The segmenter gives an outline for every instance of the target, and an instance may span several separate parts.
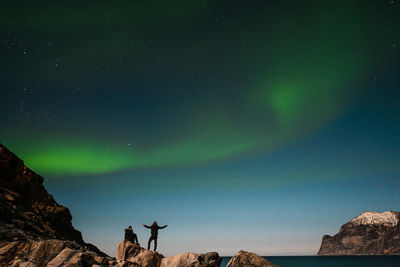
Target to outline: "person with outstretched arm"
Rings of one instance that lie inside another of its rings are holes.
[[[165,228],[169,225],[160,226],[162,227],[158,226],[158,225],[156,221],[155,220],[151,226],[146,226],[148,225],[143,224],[143,226],[149,229],[151,229],[151,235],[148,242],[148,250],[150,250],[150,247],[151,241],[155,240],[154,241],[154,251],[156,251],[157,245],[158,230],[161,229]]]

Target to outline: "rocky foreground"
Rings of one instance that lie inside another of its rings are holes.
[[[143,248],[139,246],[128,241],[123,241],[117,246],[116,257],[116,261],[118,264],[118,266],[129,267],[137,266],[160,267],[179,267],[183,266],[202,267],[219,267],[221,263],[222,259],[217,252],[211,252],[203,254],[191,253],[184,253],[169,257],[165,257],[157,252],[151,251]]]
[[[165,257],[157,252],[151,251],[126,241],[121,242],[117,248],[116,258],[110,257],[91,244],[85,243],[80,232],[73,227],[71,222],[72,216],[67,208],[58,204],[43,186],[43,178],[25,166],[23,162],[0,143],[0,266],[24,267],[59,266],[72,266],[81,267],[92,266],[96,267],[103,266],[136,267],[219,267],[223,259],[215,252],[209,252],[204,254],[190,253],[184,253],[169,257]],[[257,254],[241,251],[228,263],[230,267],[258,266],[275,267]]]
[[[180,267],[219,267],[221,263],[222,259],[216,252],[209,252],[204,254],[192,253],[184,253],[164,258],[161,254],[141,248],[140,246],[133,244],[128,241],[122,241],[117,248],[116,260],[119,266],[129,267],[137,266]],[[228,262],[227,267],[280,267],[271,263],[267,260],[254,253],[243,251],[241,250]]]
[[[333,236],[327,235],[323,236],[322,243],[318,255],[400,255],[400,226],[399,222],[400,216],[400,212],[387,211],[382,213],[374,212],[366,212],[348,222],[341,227],[339,233]]]

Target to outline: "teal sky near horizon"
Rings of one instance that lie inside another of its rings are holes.
[[[27,1],[5,1],[0,4],[1,66],[0,141],[24,160],[29,167],[45,177],[45,185],[57,200],[71,209],[75,227],[83,232],[85,239],[112,255],[126,225],[132,224],[139,234],[139,239],[143,245],[148,233],[138,226],[156,219],[170,226],[160,234],[160,251],[166,254],[193,251],[215,250],[228,256],[243,248],[266,255],[315,254],[324,233],[335,234],[342,224],[366,210],[397,210],[399,205],[400,173],[400,95],[399,64],[400,34],[400,1],[281,1],[277,3],[261,1],[124,1],[117,4],[106,1],[86,2],[51,2],[38,4]]]

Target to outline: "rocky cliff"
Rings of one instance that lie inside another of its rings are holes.
[[[108,265],[113,263],[112,259],[108,257],[94,246],[83,241],[81,233],[74,228],[71,223],[72,217],[67,207],[59,205],[43,186],[43,178],[25,166],[22,160],[17,157],[0,143],[0,266],[42,266],[50,263],[68,266],[83,266],[95,264]]]
[[[399,222],[400,218],[400,212],[387,211],[382,213],[374,212],[366,212],[348,222],[341,227],[339,233],[333,236],[325,235],[322,239],[322,243],[319,251],[317,255],[400,255],[400,226]]]
[[[80,232],[74,229],[71,222],[72,216],[67,208],[58,204],[54,199],[46,190],[43,185],[43,178],[26,167],[23,162],[4,146],[0,144],[0,238],[0,242],[6,242],[18,240],[32,239],[59,239],[75,241],[79,243],[84,243]]]

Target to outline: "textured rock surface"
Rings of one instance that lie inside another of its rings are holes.
[[[43,185],[43,178],[26,167],[23,162],[5,147],[0,143],[0,241],[6,241],[25,240],[28,238],[48,238],[70,240],[83,243],[82,236],[80,232],[74,229],[71,222],[72,216],[67,208],[56,203],[52,196],[47,192]]]
[[[116,259],[120,267],[121,266],[131,266],[152,267],[156,267],[160,266],[161,261],[163,257],[163,255],[153,251],[148,250],[139,246],[128,241],[122,241],[117,247],[116,255]]]
[[[262,257],[254,253],[241,250],[233,257],[232,257],[230,261],[228,262],[227,267],[280,267],[277,265],[275,265],[270,262]]]
[[[116,264],[114,260],[105,256],[100,256],[96,253],[85,248],[73,241],[69,241],[56,239],[51,240],[31,241],[17,241],[11,242],[0,248],[0,266],[30,266],[34,267],[39,266],[91,266],[94,264],[101,266],[108,266]]]
[[[321,246],[318,255],[400,255],[400,226],[399,222],[400,216],[400,212],[385,212],[381,213],[375,212],[365,212],[342,226],[338,234],[331,236],[327,235],[323,236]]]
[[[182,267],[186,266],[195,267],[219,267],[221,263],[222,259],[216,252],[211,252],[203,254],[189,253],[184,253],[173,256],[167,257],[162,259],[160,267]]]
[[[72,217],[69,211],[66,207],[59,205],[43,186],[43,178],[26,167],[23,162],[5,147],[0,144],[0,266],[43,266],[47,265],[52,266],[89,266],[96,264],[105,267],[116,263],[114,261],[91,244],[84,243],[81,233],[73,228],[71,221]]]

